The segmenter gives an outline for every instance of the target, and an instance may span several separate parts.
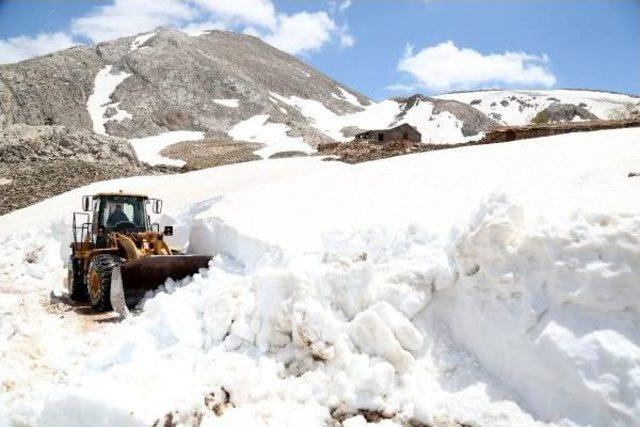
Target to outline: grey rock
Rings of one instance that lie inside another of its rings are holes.
[[[467,104],[458,101],[433,98],[418,94],[407,98],[397,99],[401,104],[402,111],[397,119],[400,120],[408,110],[415,106],[417,102],[429,102],[433,104],[433,114],[435,115],[446,111],[450,113],[462,123],[461,133],[465,136],[472,136],[499,126],[497,122],[475,108]]]
[[[146,174],[176,173],[177,169],[165,167],[150,167],[139,162],[129,142],[116,137],[96,135],[87,130],[60,126],[31,126],[23,124],[15,124],[0,130],[0,184],[3,188],[0,192],[0,215],[29,205],[69,190],[101,180]]]
[[[535,124],[572,122],[577,117],[582,120],[598,120],[598,117],[583,107],[572,104],[566,104],[555,102],[540,112],[530,121]]]
[[[66,50],[14,64],[0,65],[0,128],[16,123],[22,123],[32,125],[48,125],[57,124],[92,129],[92,124],[86,108],[86,102],[93,89],[95,75],[105,65],[94,49],[87,47],[75,47]]]
[[[72,128],[61,126],[31,126],[23,124],[15,124],[0,130],[0,163],[9,164],[30,161],[49,161],[64,158],[74,157],[82,161],[95,162],[105,162],[136,167],[140,164],[132,147],[128,141],[116,137],[97,135],[84,129]]]

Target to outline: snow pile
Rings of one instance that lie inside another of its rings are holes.
[[[132,116],[127,112],[118,108],[119,103],[114,103],[110,100],[112,94],[120,83],[131,75],[125,72],[113,72],[113,65],[108,65],[98,72],[95,78],[93,93],[89,97],[87,101],[87,108],[93,124],[93,131],[98,134],[106,135],[105,122],[112,120],[119,121],[128,118]],[[104,118],[108,108],[112,108],[116,110],[116,114],[108,118]]]
[[[311,125],[334,140],[343,142],[352,139],[343,133],[343,128],[354,127],[361,129],[384,129],[394,127],[406,123],[416,127],[422,135],[422,142],[435,144],[464,142],[473,139],[478,139],[480,135],[465,137],[462,133],[462,123],[450,113],[445,111],[438,114],[433,114],[433,104],[427,101],[418,102],[405,112],[404,116],[398,118],[402,112],[401,104],[393,100],[387,100],[366,106],[358,105],[364,109],[358,112],[342,115],[336,114],[319,101],[310,99],[305,99],[295,96],[285,97],[276,93],[272,92],[271,97],[276,100],[299,110],[301,114],[311,120]]]
[[[190,131],[172,131],[158,135],[149,137],[129,139],[129,141],[133,147],[139,160],[147,163],[151,165],[167,165],[179,167],[183,166],[185,162],[181,160],[172,159],[162,156],[159,154],[164,148],[177,143],[185,141],[197,141],[205,139],[204,132]]]
[[[213,99],[212,101],[217,104],[227,107],[232,108],[238,108],[239,106],[239,99],[235,98],[233,99]]]
[[[554,103],[572,104],[578,106],[582,106],[601,119],[608,119],[611,110],[627,102],[639,103],[640,98],[622,94],[592,91],[574,90],[508,91],[498,90],[496,91],[464,92],[447,94],[436,96],[436,98],[455,100],[469,104],[497,121],[506,125],[526,125],[540,112]]]
[[[489,197],[470,220],[442,239],[416,224],[395,232],[381,228],[326,236],[323,253],[292,254],[275,247],[254,247],[250,262],[223,254],[187,285],[168,283],[165,290],[147,301],[141,314],[119,325],[101,351],[74,375],[72,386],[51,393],[40,418],[41,425],[69,425],[83,419],[69,414],[98,413],[110,424],[147,425],[170,414],[175,419],[202,418],[204,425],[274,425],[293,424],[324,425],[334,419],[355,417],[362,410],[374,411],[396,424],[431,423],[441,418],[487,426],[542,425],[530,416],[565,425],[631,425],[640,415],[640,335],[635,327],[640,319],[640,263],[640,215],[577,215],[564,225],[527,225],[522,210],[502,195]],[[191,231],[192,250],[219,239],[252,240],[235,231],[215,228],[216,219],[202,220],[215,226]]]
[[[640,317],[640,215],[577,214],[564,225],[525,229],[522,210],[499,198],[489,201],[466,226],[454,233],[451,254],[458,276],[458,285],[450,290],[440,311],[448,324],[454,338],[475,355],[481,364],[517,392],[525,405],[545,419],[555,420],[566,417],[581,425],[632,425],[640,416],[640,334],[637,328]]]
[[[315,151],[313,148],[304,142],[302,137],[292,137],[288,135],[289,127],[284,124],[267,122],[269,115],[256,115],[235,125],[228,133],[233,139],[239,141],[261,143],[267,146],[255,152],[255,154],[263,158],[268,158],[273,155],[280,152],[292,151],[301,152],[309,154]]]

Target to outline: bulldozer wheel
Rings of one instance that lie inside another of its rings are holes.
[[[122,264],[120,257],[106,254],[96,256],[90,263],[87,281],[87,288],[90,302],[93,308],[97,311],[106,311],[111,309],[110,297],[111,279],[111,274],[114,267]]]
[[[87,288],[84,283],[81,271],[78,271],[75,261],[72,255],[69,259],[68,267],[67,288],[69,296],[73,301],[87,301]]]

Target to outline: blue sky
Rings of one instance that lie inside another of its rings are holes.
[[[295,1],[273,0],[113,0],[92,2],[76,0],[6,0],[0,2],[0,62],[10,62],[78,43],[98,42],[104,39],[151,29],[158,24],[186,28],[213,27],[254,34],[297,56],[338,81],[375,99],[417,92],[432,94],[446,91],[493,87],[518,88],[589,88],[640,94],[640,0],[398,0],[394,1],[374,0]]]

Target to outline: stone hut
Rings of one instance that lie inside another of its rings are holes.
[[[393,141],[400,141],[421,142],[421,134],[417,130],[417,129],[410,125],[405,123],[393,128],[378,130],[369,130],[355,135],[355,140],[366,140],[372,142],[379,142],[381,143]]]

